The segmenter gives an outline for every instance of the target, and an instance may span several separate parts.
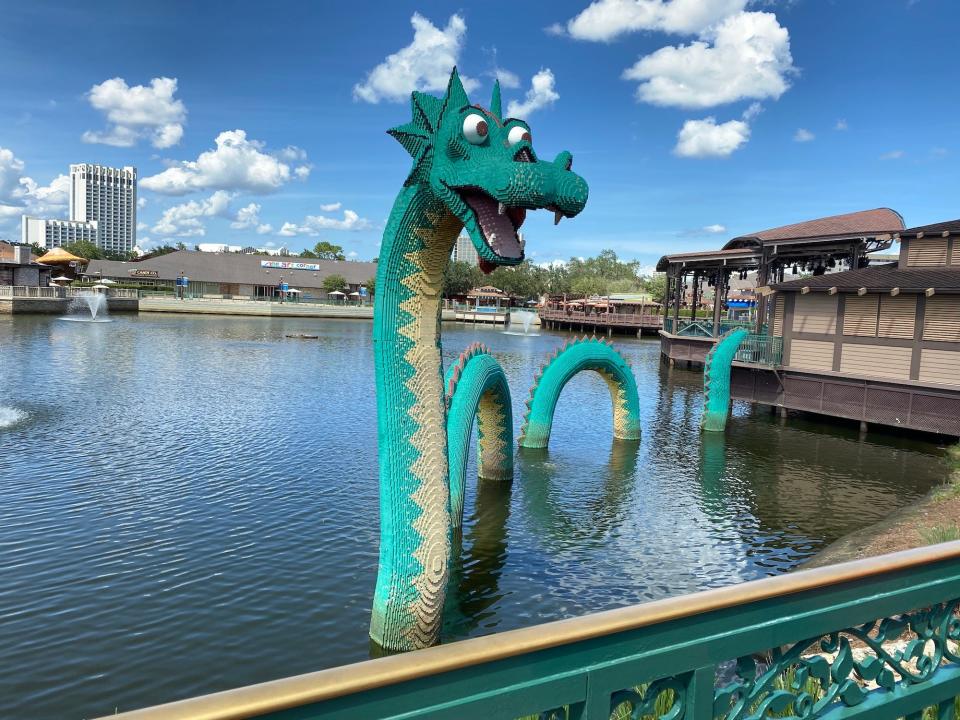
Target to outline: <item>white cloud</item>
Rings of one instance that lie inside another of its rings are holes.
[[[456,66],[463,47],[466,31],[466,23],[458,13],[451,16],[445,28],[441,30],[418,12],[410,19],[415,33],[411,44],[390,55],[370,72],[364,82],[356,84],[353,89],[354,99],[376,104],[382,100],[400,102],[406,100],[413,90],[441,92],[446,89],[452,67]],[[477,82],[460,75],[467,92],[477,87]]]
[[[726,227],[721,224],[712,224],[704,227],[703,226],[703,230],[708,233],[714,234],[718,234],[726,232]]]
[[[26,164],[9,149],[0,147],[0,224],[7,220],[18,219],[21,214],[40,215],[59,215],[64,213],[68,207],[69,187],[69,177],[61,174],[56,177],[47,185],[41,185],[25,174]]]
[[[289,145],[276,153],[277,157],[283,160],[291,163],[307,161],[307,154],[305,150],[296,146]]]
[[[895,150],[882,154],[880,157],[881,160],[890,160],[899,159],[905,156],[905,152],[901,150]]]
[[[835,125],[835,130],[843,131],[848,129],[848,122],[844,119],[838,119]]]
[[[359,256],[357,252],[352,250],[346,254],[346,257],[350,259],[355,259]]]
[[[123,78],[116,77],[93,86],[87,95],[92,106],[106,115],[108,125],[104,132],[87,131],[82,135],[83,142],[128,147],[135,145],[139,139],[148,139],[155,148],[168,148],[180,142],[187,111],[182,101],[173,97],[177,89],[177,79],[161,77],[152,79],[149,86],[137,85],[129,87]]]
[[[208,198],[198,201],[192,201],[171,207],[165,210],[160,218],[151,230],[154,234],[164,237],[201,237],[205,235],[205,226],[201,218],[210,217],[228,217],[229,205],[232,194],[219,189]]]
[[[555,77],[552,71],[548,68],[541,70],[532,77],[530,89],[526,93],[524,100],[520,102],[512,101],[508,103],[506,115],[512,117],[525,118],[537,110],[550,106],[560,97],[555,88]]]
[[[674,153],[680,157],[699,158],[728,156],[746,142],[750,135],[750,129],[747,123],[739,120],[732,120],[718,125],[714,117],[708,117],[701,120],[687,120],[678,134],[678,138]]]
[[[810,131],[804,128],[798,128],[793,137],[794,142],[809,142],[815,139],[815,135]]]
[[[20,186],[20,181],[23,175],[25,168],[25,163],[14,155],[13,151],[0,147],[0,201],[11,198],[14,192],[18,190]]]
[[[340,209],[343,203],[338,202],[334,202],[336,203],[322,204],[320,206],[320,210],[324,212],[334,212]]]
[[[639,81],[636,99],[656,105],[695,108],[704,108],[745,99],[779,98],[789,87],[787,76],[795,72],[791,55],[788,31],[779,25],[775,15],[761,12],[739,12],[701,31],[699,40],[686,45],[664,47],[640,59],[623,73],[623,79]]]
[[[323,230],[333,230],[354,231],[367,229],[373,226],[367,219],[360,217],[354,210],[346,209],[343,213],[343,219],[330,218],[322,215],[307,215],[302,224],[284,222],[277,234],[287,237],[302,235],[316,236]]]
[[[563,27],[559,24],[550,25],[546,32],[556,35],[566,33],[575,39],[607,42],[628,33],[644,30],[653,30],[685,34],[698,33],[729,15],[742,11],[748,0],[596,0]]]
[[[137,201],[137,207],[141,209],[145,207],[148,201],[145,197],[139,197]]]
[[[742,119],[745,121],[750,122],[763,111],[763,106],[758,102],[754,102],[742,113]]]
[[[240,230],[249,229],[254,229],[257,233],[262,235],[271,233],[273,229],[271,224],[261,222],[259,215],[262,205],[251,202],[246,206],[238,210],[234,219],[231,223],[231,228]]]
[[[543,29],[547,34],[555,36],[562,36],[566,34],[566,29],[564,25],[558,22],[554,22]]]
[[[294,168],[277,155],[289,155],[289,147],[276,154],[267,153],[262,142],[248,138],[244,130],[238,130],[220,132],[215,141],[217,148],[201,153],[196,161],[183,161],[153,176],[140,180],[141,187],[163,194],[181,195],[200,190],[211,189],[265,193],[273,192],[290,181],[292,175],[299,177],[309,173],[309,168],[304,165]]]
[[[502,88],[513,89],[519,88],[521,84],[520,79],[518,75],[503,68],[498,68],[494,71],[494,75],[499,82]]]

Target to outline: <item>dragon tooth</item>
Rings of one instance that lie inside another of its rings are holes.
[[[557,210],[558,211],[555,211],[554,219],[554,223],[555,225],[559,224],[559,223],[563,217],[563,215],[561,211]]]
[[[500,202],[498,204],[498,214],[502,216],[503,215],[504,215],[506,211],[506,207],[504,203]]]

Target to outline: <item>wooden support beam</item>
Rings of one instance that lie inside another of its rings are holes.
[[[862,296],[866,294],[867,294],[867,288],[865,287],[860,287],[857,291],[858,296]]]
[[[801,294],[807,294],[810,292],[810,288],[809,286],[805,286],[801,288]]]
[[[895,287],[890,290],[890,295],[892,296],[896,296],[900,294],[900,289],[899,287]]]
[[[934,296],[935,292],[935,288],[926,288],[925,293],[926,297],[930,297]]]
[[[828,294],[831,295],[836,295],[839,289],[835,286],[832,287],[828,289]]]

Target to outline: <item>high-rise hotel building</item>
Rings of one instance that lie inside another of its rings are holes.
[[[92,164],[71,164],[70,169],[70,191],[69,204],[71,220],[87,222],[96,221],[98,228],[98,246],[104,250],[116,252],[131,252],[136,244],[137,172],[135,167],[114,168]]]
[[[92,164],[72,164],[70,168],[69,220],[51,220],[22,216],[21,237],[23,243],[37,243],[49,248],[58,247],[80,240],[91,240],[101,249],[113,252],[131,252],[136,245],[137,175],[134,167],[114,168]]]

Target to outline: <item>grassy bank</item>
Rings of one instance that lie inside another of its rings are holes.
[[[928,545],[960,539],[960,444],[949,448],[946,460],[949,475],[946,483],[933,491],[920,501],[893,514],[881,522],[847,536],[832,544],[801,566],[803,569],[823,566]]]

